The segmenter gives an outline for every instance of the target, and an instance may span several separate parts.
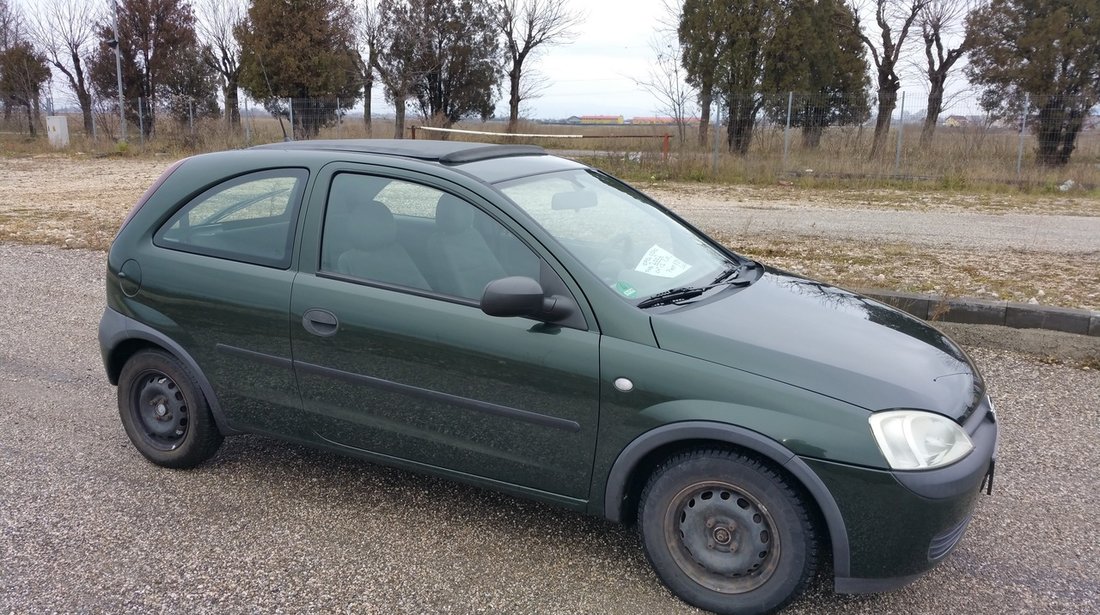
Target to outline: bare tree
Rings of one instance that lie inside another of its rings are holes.
[[[870,157],[876,157],[885,145],[892,114],[896,106],[901,83],[896,68],[911,27],[925,8],[933,0],[873,0],[875,19],[879,41],[875,41],[863,30],[860,17],[860,6],[853,4],[852,9],[857,18],[854,23],[859,35],[871,54],[876,71],[878,102],[878,110]],[[839,23],[842,27],[853,27],[845,20]]]
[[[196,19],[195,28],[201,44],[201,53],[202,61],[220,76],[223,96],[226,120],[230,127],[238,127],[240,123],[238,92],[241,67],[240,62],[241,49],[234,33],[234,28],[243,18],[245,10],[242,0],[197,0],[194,5]]]
[[[375,67],[378,63],[379,43],[379,23],[377,2],[373,0],[364,0],[358,19],[357,34],[360,54],[365,54],[360,60],[360,69],[363,77],[364,113],[364,126],[368,138],[372,137],[372,96],[375,77]]]
[[[676,124],[680,143],[685,143],[688,120],[694,113],[697,93],[686,81],[686,72],[681,64],[683,49],[674,30],[670,32],[658,33],[649,43],[654,56],[654,63],[645,79],[635,81],[638,85],[644,88],[661,103],[657,113],[672,117]]]
[[[413,94],[416,62],[423,42],[412,14],[407,0],[379,0],[375,10],[375,53],[368,58],[373,71],[382,82],[386,99],[395,107],[395,127],[394,138],[404,138],[404,125],[406,114],[406,103]]]
[[[96,42],[95,26],[98,15],[92,3],[81,0],[41,0],[30,16],[30,31],[39,48],[43,50],[48,63],[63,75],[76,98],[81,111],[85,133],[91,136],[93,129],[91,85],[87,77],[87,58]]]
[[[23,17],[11,0],[0,0],[0,53],[5,53],[23,41]],[[3,109],[3,121],[10,121],[13,105],[8,92],[0,90],[0,105]],[[0,79],[4,75],[0,74]]]
[[[29,41],[24,40],[16,42],[0,53],[0,94],[5,100],[5,119],[9,119],[12,106],[26,108],[27,130],[32,138],[36,136],[36,126],[39,122],[40,112],[40,103],[43,87],[50,77],[50,69],[44,56],[36,50]]]
[[[23,20],[22,16],[11,0],[0,0],[0,52],[6,51],[23,40]]]
[[[949,39],[957,36],[969,11],[966,3],[959,0],[931,0],[921,13],[920,22],[925,54],[929,84],[926,115],[920,138],[920,147],[925,148],[930,145],[937,125],[939,116],[944,108],[944,91],[949,72],[958,60],[968,51],[971,39],[965,35],[957,47],[945,49],[945,39]]]
[[[500,0],[496,8],[495,26],[504,38],[509,88],[509,132],[515,132],[521,103],[526,98],[523,84],[524,64],[539,47],[571,42],[574,36],[573,29],[582,22],[583,15],[568,8],[567,0]]]

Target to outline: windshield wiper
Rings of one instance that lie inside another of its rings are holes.
[[[680,287],[661,292],[640,301],[636,306],[643,309],[656,306],[696,297],[704,293],[708,290],[714,287],[714,285],[696,287]]]
[[[636,306],[643,309],[660,305],[668,304],[695,298],[714,288],[721,286],[746,286],[751,282],[748,280],[739,280],[737,281],[729,281],[719,282],[697,287],[680,287],[661,292],[640,301]]]
[[[723,282],[736,274],[740,274],[748,270],[756,267],[756,262],[747,259],[739,264],[730,266],[725,269],[711,282],[711,285],[716,285]]]

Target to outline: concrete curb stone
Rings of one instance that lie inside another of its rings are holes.
[[[1043,329],[1096,337],[1100,337],[1100,312],[1038,305],[964,298],[949,298],[936,295],[865,289],[857,292],[926,320],[971,324],[998,325],[1021,329]]]

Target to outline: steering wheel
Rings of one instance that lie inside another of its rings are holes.
[[[612,237],[608,242],[608,246],[615,250],[622,261],[627,263],[631,260],[630,256],[634,250],[634,242],[632,237],[625,233],[618,233]]]
[[[632,237],[625,233],[617,233],[606,243],[611,249],[611,253],[600,261],[596,268],[597,273],[603,281],[609,285],[615,284],[619,278],[619,273],[629,266],[623,263],[630,262],[634,243]]]

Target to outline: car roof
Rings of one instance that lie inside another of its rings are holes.
[[[386,139],[347,139],[345,140],[314,140],[281,142],[256,146],[250,149],[336,151],[395,156],[445,164],[460,164],[500,158],[523,156],[546,156],[547,152],[541,147],[529,145],[499,145],[480,143],[428,140]]]

